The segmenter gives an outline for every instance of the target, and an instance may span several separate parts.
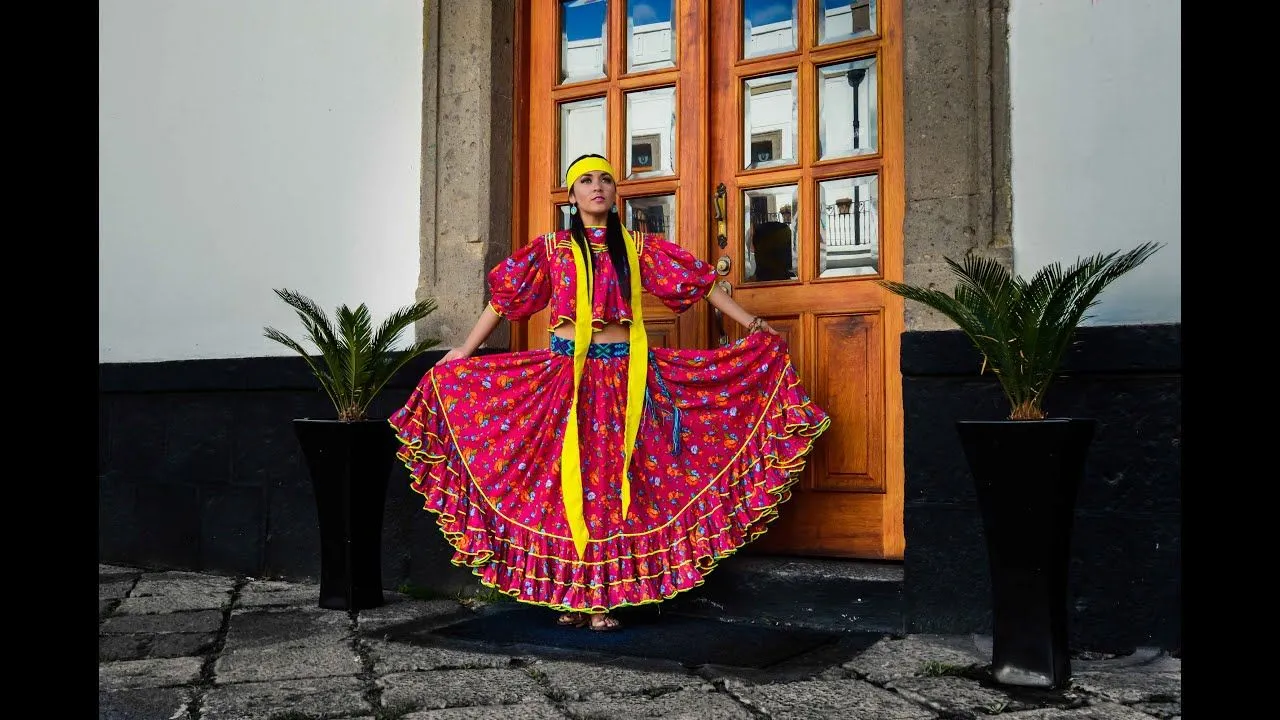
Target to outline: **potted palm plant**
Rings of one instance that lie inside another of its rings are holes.
[[[293,291],[278,289],[273,291],[295,310],[318,354],[313,355],[298,342],[272,327],[265,327],[265,335],[300,354],[335,407],[336,419],[294,418],[293,425],[307,465],[316,500],[321,549],[320,608],[354,611],[383,605],[381,569],[381,536],[387,484],[397,446],[393,431],[385,418],[369,419],[369,407],[391,377],[414,358],[438,344],[437,338],[420,339],[401,352],[393,348],[402,332],[436,309],[436,302],[430,298],[399,309],[390,314],[375,331],[367,305],[337,307],[333,321],[312,299]]]
[[[1080,260],[1065,270],[1059,262],[1044,266],[1027,281],[993,259],[967,255],[960,263],[944,258],[958,282],[951,293],[883,279],[879,284],[894,293],[932,308],[952,320],[982,354],[980,373],[990,370],[997,378],[1011,410],[1006,420],[957,420],[956,427],[975,486],[990,566],[993,632],[992,674],[1002,684],[1051,688],[1063,687],[1071,675],[1068,642],[1068,572],[1075,501],[1097,419],[1048,417],[1042,403],[1078,327],[1105,287],[1147,260],[1161,245],[1147,242],[1127,252],[1100,253]]]

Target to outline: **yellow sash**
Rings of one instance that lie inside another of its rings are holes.
[[[562,447],[561,464],[561,486],[564,509],[578,556],[583,559],[589,536],[584,515],[577,409],[579,388],[592,334],[593,273],[577,242],[570,241],[576,278],[573,394]],[[642,293],[637,248],[628,230],[624,226],[622,230],[630,274],[630,294],[632,321],[630,325],[625,428],[621,485],[622,519],[627,519],[630,503],[629,465],[643,412],[648,358],[647,336],[643,325]]]

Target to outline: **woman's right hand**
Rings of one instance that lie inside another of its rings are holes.
[[[453,360],[469,357],[471,353],[467,352],[460,348],[454,348],[449,351],[438,361],[434,364],[437,366]]]

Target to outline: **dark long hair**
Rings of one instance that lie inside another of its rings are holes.
[[[630,275],[620,216],[616,210],[610,209],[607,214],[606,233],[607,249],[625,301],[630,304]],[[586,259],[591,265],[593,273],[595,269],[594,256],[590,251],[585,238],[586,231],[580,212],[570,214],[570,231]],[[593,157],[608,160],[599,154],[585,154],[575,159],[570,166],[584,158]],[[614,177],[615,186],[618,178]]]

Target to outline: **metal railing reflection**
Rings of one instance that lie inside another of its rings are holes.
[[[630,230],[634,232],[640,232],[665,235],[667,231],[667,221],[662,206],[653,206],[645,208],[639,207],[634,209]]]
[[[825,207],[822,227],[825,243],[830,247],[850,247],[867,246],[873,244],[875,237],[875,231],[869,199],[854,203],[850,200]]]

